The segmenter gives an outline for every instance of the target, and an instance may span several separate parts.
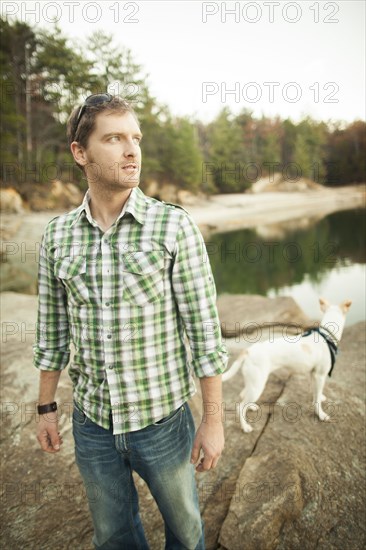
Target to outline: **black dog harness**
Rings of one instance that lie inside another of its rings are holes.
[[[338,351],[338,348],[334,341],[336,338],[324,327],[315,327],[308,330],[302,334],[302,338],[308,336],[315,332],[316,332],[322,336],[326,343],[327,343],[331,358],[331,368],[327,376],[331,376],[332,371],[334,367],[335,362]]]

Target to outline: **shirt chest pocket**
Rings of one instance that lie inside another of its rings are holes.
[[[86,282],[86,259],[83,255],[76,257],[66,257],[56,260],[54,267],[54,276],[61,280],[67,291],[68,300],[74,304],[81,305],[89,302],[89,294]]]
[[[165,251],[158,250],[132,252],[122,256],[123,268],[123,298],[130,303],[139,306],[143,306],[160,300],[164,297]]]

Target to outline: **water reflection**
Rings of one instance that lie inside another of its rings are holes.
[[[234,232],[214,235],[206,242],[208,253],[214,274],[218,293],[274,295],[292,295],[308,315],[318,316],[317,296],[323,293],[332,300],[339,301],[349,297],[359,304],[353,304],[350,313],[350,320],[359,320],[365,317],[365,306],[364,287],[366,255],[365,246],[365,209],[334,213],[320,220],[300,220],[299,224],[281,224],[262,226],[256,229],[247,229]]]

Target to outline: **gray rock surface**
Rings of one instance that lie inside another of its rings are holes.
[[[235,338],[234,334],[243,334],[242,340],[248,344],[252,343],[258,339],[269,337],[272,324],[277,323],[292,325],[295,333],[303,326],[309,325],[310,321],[292,297],[278,297],[272,298],[268,303],[268,298],[258,295],[235,295],[223,294],[218,297],[217,303],[221,325],[222,334],[228,338]],[[247,338],[243,337],[247,334]]]

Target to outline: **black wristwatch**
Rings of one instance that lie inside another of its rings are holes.
[[[49,412],[53,412],[57,410],[57,404],[55,401],[52,403],[43,405],[39,405],[37,406],[38,414],[44,414]]]

